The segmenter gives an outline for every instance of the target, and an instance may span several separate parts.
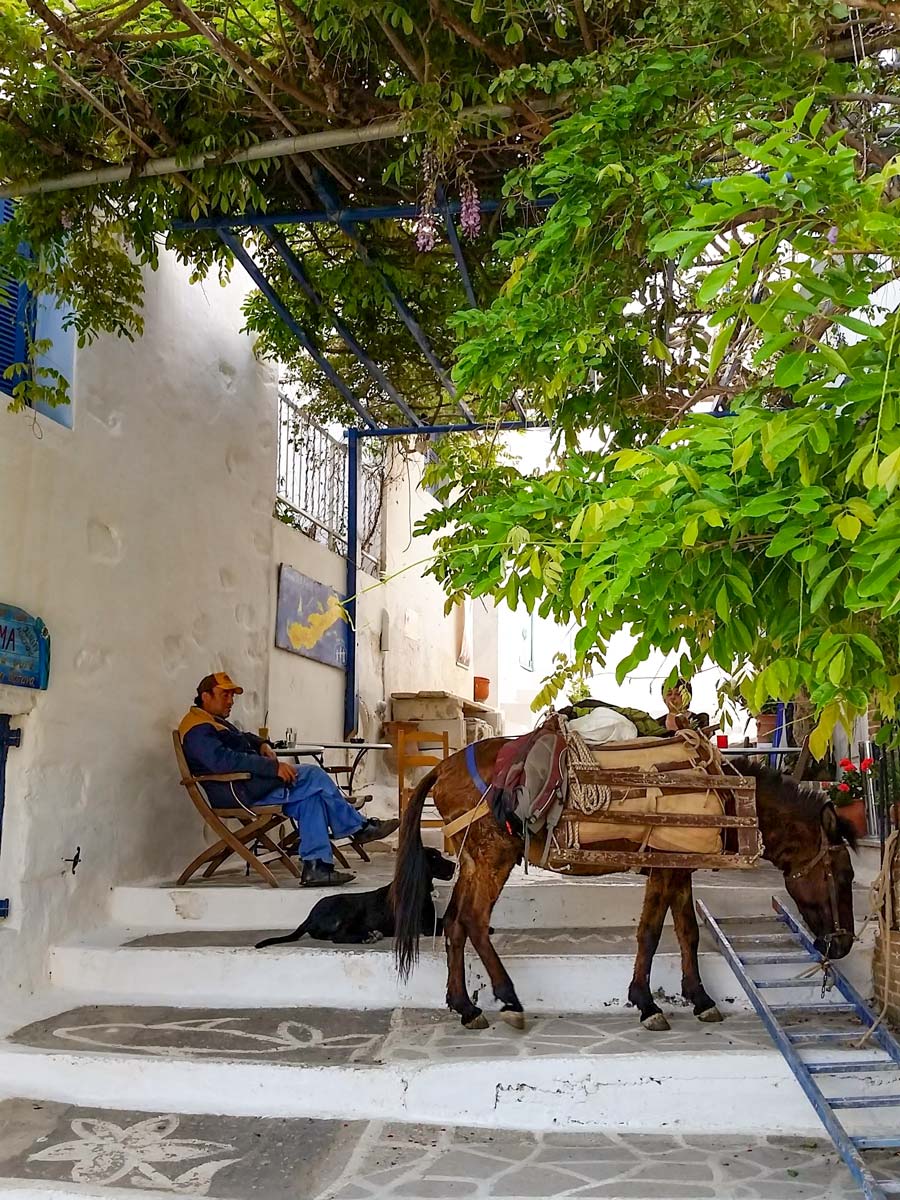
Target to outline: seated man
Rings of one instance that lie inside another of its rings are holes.
[[[242,732],[228,721],[236,696],[243,691],[224,671],[206,676],[198,685],[194,705],[178,727],[187,763],[196,775],[249,772],[251,779],[228,783],[211,783],[204,785],[212,807],[251,807],[267,804],[280,804],[286,815],[297,823],[300,831],[300,855],[303,862],[301,886],[337,886],[351,881],[355,876],[334,869],[329,833],[335,840],[351,838],[360,844],[383,839],[398,828],[399,820],[365,820],[352,806],[327,772],[315,764],[292,765],[278,760],[271,746],[253,734]]]

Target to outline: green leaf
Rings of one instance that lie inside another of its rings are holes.
[[[861,596],[868,597],[878,596],[897,575],[900,571],[900,554],[890,553],[881,557],[872,568],[858,584],[858,591]]]
[[[728,592],[724,582],[718,591],[715,602],[715,608],[718,615],[723,622],[728,622],[730,614],[730,608]]]
[[[734,471],[744,471],[753,453],[753,439],[749,436],[738,446],[734,450],[732,461],[732,467]]]
[[[849,330],[860,334],[864,337],[879,341],[883,339],[883,334],[880,328],[872,325],[857,318],[843,314],[835,314],[832,319],[837,323]]]
[[[692,517],[686,524],[682,536],[682,544],[687,547],[695,545],[698,535],[698,518]]]
[[[707,274],[697,292],[697,300],[702,305],[708,304],[723,288],[733,273],[735,265],[734,260],[729,260],[713,269]]]
[[[876,479],[879,485],[886,489],[888,496],[892,494],[900,480],[900,446],[884,458],[878,466]]]
[[[708,375],[710,379],[714,377],[722,361],[735,329],[736,321],[732,320],[724,324],[720,329],[714,340],[710,351],[708,367]]]
[[[774,373],[774,382],[776,386],[787,388],[800,383],[804,378],[808,355],[799,352],[786,355],[779,360]]]
[[[841,536],[850,542],[854,542],[858,536],[862,527],[860,518],[849,512],[844,512],[836,518],[834,524]]]
[[[707,243],[713,235],[711,231],[700,234],[695,230],[674,230],[668,233],[653,238],[650,244],[651,251],[660,254],[665,254],[698,241],[698,237],[702,236]]]
[[[835,686],[840,686],[844,678],[845,660],[845,652],[842,648],[831,660],[828,667],[828,677]]]
[[[810,600],[810,612],[813,613],[819,609],[833,586],[835,582],[844,570],[843,565],[831,571],[820,580],[813,589]]]
[[[852,639],[854,643],[862,648],[868,656],[880,664],[884,664],[884,657],[882,651],[878,646],[868,635],[862,634],[852,634]]]

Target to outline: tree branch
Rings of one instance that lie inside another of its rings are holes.
[[[135,0],[135,2],[128,6],[119,14],[101,26],[90,36],[89,41],[98,41],[106,39],[113,32],[144,11],[154,0]]]
[[[399,57],[415,79],[420,83],[424,83],[424,72],[395,31],[384,17],[377,15],[376,19],[384,34]]]
[[[512,55],[505,50],[492,46],[478,35],[457,16],[445,8],[441,0],[429,0],[429,8],[432,14],[441,24],[488,58],[496,65],[504,69],[516,67],[521,63],[521,54]]]
[[[143,124],[155,133],[166,146],[174,147],[176,142],[154,112],[146,99],[131,83],[122,60],[110,49],[102,45],[91,45],[78,36],[63,19],[51,10],[45,0],[27,0],[28,6],[60,40],[67,48],[80,55],[92,56],[100,65],[102,70],[117,83],[126,97],[130,100]]]
[[[183,0],[161,0],[168,9],[206,39],[216,52],[231,68],[234,72],[261,101],[271,114],[292,136],[296,136],[299,130],[240,64],[237,58],[249,59],[254,69],[261,75],[265,72],[272,74],[248,54],[204,22]]]
[[[822,49],[823,55],[827,58],[843,61],[854,59],[859,46],[851,37],[826,44]],[[867,59],[881,50],[897,48],[900,44],[900,27],[895,32],[865,39],[863,49],[864,55]]]
[[[153,157],[153,151],[146,141],[136,133],[87,88],[72,76],[58,63],[51,56],[50,64],[62,81],[90,104],[112,124],[124,134],[126,138],[141,150],[149,157]]]
[[[574,0],[574,7],[579,27],[585,47],[588,53],[593,53],[596,49],[596,44],[593,33],[587,20],[582,0]]]
[[[341,111],[343,107],[340,102],[340,89],[333,76],[326,66],[323,58],[319,53],[315,29],[308,17],[292,0],[283,0],[302,39],[309,66],[310,76],[321,88],[326,98],[329,111]]]
[[[896,105],[900,105],[900,95],[894,94],[860,92],[856,93],[830,95],[829,100],[836,102],[851,102]]]
[[[133,130],[115,114],[97,97],[50,57],[50,64],[63,82],[93,106],[149,158],[157,157],[154,150]],[[179,180],[182,185],[199,197],[206,199],[203,191],[184,175],[176,175],[172,177]]]

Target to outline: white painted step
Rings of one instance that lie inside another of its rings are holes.
[[[202,930],[289,929],[300,924],[323,893],[312,889],[301,889],[284,873],[278,872],[284,884],[276,890],[262,885],[238,872],[217,875],[213,880],[183,886],[153,884],[114,887],[110,900],[110,923],[133,929],[198,929]],[[626,873],[592,879],[568,879],[546,871],[517,869],[504,889],[492,916],[493,927],[508,929],[550,928],[589,929],[638,924],[643,901],[644,878]],[[782,877],[769,867],[750,871],[697,872],[693,891],[719,916],[771,913],[771,894],[783,895]],[[370,864],[352,863],[358,878],[341,893],[370,891],[391,881],[394,856],[380,853]],[[448,887],[439,883],[438,894],[447,897]]]
[[[397,1008],[445,1009],[446,961],[442,939],[422,939],[420,960],[407,983],[398,980],[390,940],[367,946],[340,946],[308,940],[258,951],[252,945],[268,931],[182,932],[142,935],[140,931],[110,930],[91,939],[54,948],[49,959],[53,986],[68,994],[101,1003],[275,1007],[290,1005],[361,1010]],[[493,939],[527,1012],[565,1012],[575,1006],[586,1013],[625,1009],[636,949],[633,927],[584,930],[497,931]],[[700,968],[706,989],[724,1011],[747,1010],[750,1006],[726,962],[701,930]],[[669,1004],[681,1005],[681,960],[672,929],[666,928],[654,961],[651,982]],[[871,992],[871,948],[859,944],[842,966],[866,996]],[[466,972],[471,993],[486,1010],[495,1006],[489,981],[481,962],[469,949]],[[808,1000],[817,997],[817,979],[801,992]],[[764,922],[741,925],[742,930],[779,928]]]
[[[669,1034],[651,1034],[630,1018],[611,1014],[534,1017],[523,1033],[498,1022],[488,1031],[470,1032],[434,1013],[339,1014],[333,1010],[290,1010],[269,1016],[252,1011],[192,1010],[189,1015],[170,1010],[81,1009],[20,1032],[21,1041],[0,1043],[0,1094],[96,1108],[127,1108],[147,1112],[291,1119],[375,1120],[417,1124],[540,1131],[553,1129],[610,1133],[753,1134],[814,1134],[817,1116],[755,1016],[735,1017],[714,1027],[681,1012]],[[884,1080],[858,1076],[853,1087],[887,1086]],[[859,1054],[829,1047],[828,1056]]]
[[[405,984],[398,979],[390,940],[367,946],[338,946],[306,939],[287,946],[255,950],[252,943],[265,935],[261,931],[174,933],[138,937],[136,944],[120,944],[121,930],[53,949],[49,961],[54,988],[99,1003],[276,1007],[287,1006],[372,1010],[398,1007],[444,1010],[447,970],[443,939],[422,941],[419,963]],[[527,1012],[558,1012],[577,1007],[586,1013],[625,1009],[636,949],[633,928],[608,928],[600,930],[498,931],[493,938]],[[750,1008],[728,966],[704,935],[700,967],[708,991],[726,1011]],[[681,962],[672,930],[666,930],[654,963],[652,983],[669,1001],[680,1005]],[[479,993],[481,1007],[497,1008],[484,967],[471,950],[466,957],[470,994]]]

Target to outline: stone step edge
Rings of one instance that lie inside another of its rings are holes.
[[[126,1100],[130,1110],[260,1117],[390,1120],[406,1123],[525,1130],[653,1132],[811,1135],[819,1130],[816,1115],[776,1049],[711,1051],[698,1056],[687,1052],[658,1057],[629,1053],[588,1056],[548,1056],[403,1064],[315,1066],[291,1064],[145,1057],[97,1052],[65,1053],[0,1046],[0,1097],[55,1101],[87,1107],[119,1109]],[[742,1081],[739,1094],[733,1085],[737,1074]]]
[[[154,1189],[136,1188],[107,1187],[99,1184],[82,1184],[61,1180],[43,1180],[11,1177],[5,1178],[0,1177],[0,1196],[7,1200],[172,1200],[173,1192]],[[176,1194],[184,1200],[210,1200],[198,1193],[180,1191]],[[218,1196],[214,1200],[242,1200],[238,1197],[230,1198]]]
[[[106,917],[113,926],[141,931],[198,929],[237,930],[281,927],[286,931],[303,921],[322,894],[310,890],[237,888],[203,889],[157,889],[124,886],[112,889]],[[570,883],[546,883],[530,888],[521,886],[502,893],[491,919],[497,929],[540,929],[557,928],[588,929],[638,925],[643,901],[643,887],[630,884],[609,885],[602,889],[600,903],[599,886],[579,888]],[[788,898],[775,882],[772,887],[695,885],[695,896],[703,899],[717,916],[770,916],[772,893],[784,900]]]
[[[273,950],[258,953],[248,948],[202,947],[105,947],[65,946],[50,951],[52,985],[71,1005],[106,1003],[155,1006],[237,1008],[295,1006],[299,1008],[382,1009],[404,1008],[445,1009],[446,963],[443,954],[424,954],[408,982],[400,984],[390,955],[382,951],[308,950]],[[628,1009],[627,994],[634,967],[634,951],[630,946],[626,952],[602,955],[503,955],[526,1012],[614,1012]],[[700,954],[700,969],[707,990],[725,1012],[748,1011],[751,1007],[727,963],[716,951]],[[678,953],[666,951],[655,956],[651,983],[665,1004],[681,1007],[681,961]],[[471,994],[478,990],[487,1009],[495,1007],[491,987],[482,964],[471,955],[467,959],[467,977]],[[252,970],[245,960],[252,955]]]

